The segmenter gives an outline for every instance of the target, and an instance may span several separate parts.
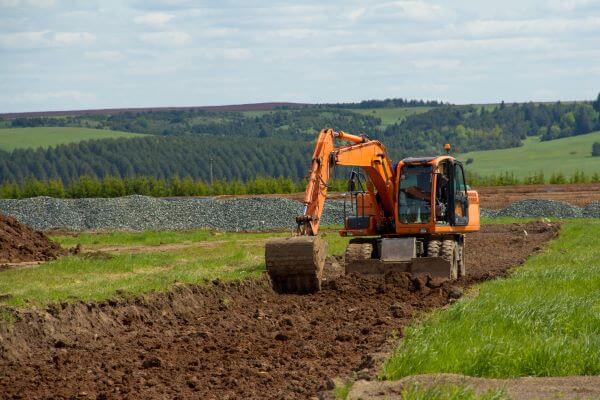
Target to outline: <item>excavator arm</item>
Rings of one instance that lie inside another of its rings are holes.
[[[394,206],[392,193],[393,179],[393,169],[384,146],[378,141],[368,139],[364,136],[352,135],[342,131],[335,131],[331,129],[325,129],[320,132],[311,163],[309,178],[305,193],[303,214],[296,218],[299,234],[311,236],[317,235],[325,201],[332,167],[336,165],[360,167],[364,169],[380,196],[384,212],[388,215],[392,215]],[[335,147],[335,139],[351,143],[350,145]]]
[[[381,142],[331,129],[324,129],[319,134],[312,159],[309,177],[305,193],[303,213],[296,220],[298,227],[297,235],[289,238],[268,240],[265,249],[265,263],[273,288],[280,293],[306,293],[320,290],[322,276],[326,253],[326,243],[317,235],[331,175],[331,168],[335,165],[354,166],[363,168],[379,195],[384,213],[389,216],[393,215],[393,167]],[[335,147],[335,139],[349,143],[349,145]]]

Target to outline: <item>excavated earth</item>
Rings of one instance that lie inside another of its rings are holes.
[[[51,241],[42,232],[36,231],[21,223],[14,218],[0,214],[0,264],[53,260],[66,253],[58,244]]]
[[[333,386],[332,378],[372,375],[377,368],[377,355],[389,349],[390,343],[402,336],[403,327],[423,311],[445,305],[461,294],[463,288],[477,281],[505,275],[510,267],[518,265],[558,233],[557,224],[537,223],[484,226],[481,232],[469,236],[467,250],[469,278],[453,284],[433,281],[427,278],[413,279],[407,274],[398,273],[376,278],[353,276],[330,277],[321,292],[313,295],[277,295],[270,288],[266,278],[225,283],[216,280],[203,285],[176,285],[171,291],[132,298],[123,297],[97,303],[55,304],[43,310],[1,310],[14,321],[0,324],[0,398],[107,399],[191,398],[214,399],[294,399],[311,398],[330,391]]]

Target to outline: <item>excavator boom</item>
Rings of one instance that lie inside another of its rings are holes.
[[[380,142],[361,136],[352,135],[342,131],[338,132],[331,129],[324,129],[319,134],[311,163],[309,178],[304,197],[304,213],[296,218],[298,225],[298,234],[312,236],[317,234],[322,213],[327,193],[331,169],[334,165],[363,167],[382,198],[383,206],[389,213],[393,213],[393,203],[391,188],[393,184],[393,169],[384,147]],[[334,139],[351,143],[350,145],[335,147]]]
[[[328,188],[331,170],[334,165],[357,166],[365,170],[380,196],[384,210],[391,215],[394,208],[392,195],[393,177],[393,169],[384,147],[380,142],[361,136],[352,135],[342,131],[338,132],[331,129],[324,129],[319,134],[311,162],[311,166],[303,203],[303,213],[295,219],[298,225],[297,235],[289,238],[269,240],[266,245],[265,256],[267,270],[275,291],[289,293],[305,293],[319,290],[325,261],[326,249],[326,242],[317,236]],[[349,143],[348,145],[335,147],[335,139]]]

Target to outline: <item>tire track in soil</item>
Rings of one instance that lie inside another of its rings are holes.
[[[2,310],[17,319],[13,325],[0,324],[0,398],[55,398],[108,399],[189,398],[220,399],[259,398],[286,399],[311,398],[332,388],[332,377],[349,377],[358,372],[373,371],[378,367],[372,355],[385,348],[394,331],[399,336],[415,314],[447,304],[457,287],[464,287],[478,281],[504,275],[510,267],[519,264],[557,234],[559,226],[538,222],[529,224],[491,225],[468,237],[467,251],[469,278],[454,284],[436,282],[426,278],[413,279],[406,273],[390,274],[384,277],[343,276],[331,279],[322,291],[313,295],[277,295],[270,288],[266,278],[226,283],[215,281],[203,286],[177,285],[168,293],[156,293],[134,298],[121,298],[95,303],[55,304],[44,310]]]

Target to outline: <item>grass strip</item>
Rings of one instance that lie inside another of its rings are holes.
[[[473,298],[464,298],[447,310],[436,310],[424,323],[409,327],[397,349],[384,365],[380,377],[391,381],[408,375],[447,372],[481,377],[502,378],[533,376],[599,375],[600,368],[600,220],[591,220],[570,220],[564,224],[559,238],[541,253],[531,258],[508,278],[485,282],[477,286],[479,294]]]
[[[121,292],[133,294],[167,290],[176,282],[198,284],[214,279],[231,280],[258,276],[265,270],[264,257],[264,245],[267,238],[289,236],[289,233],[229,233],[201,230],[184,232],[119,232],[100,234],[82,234],[78,236],[60,236],[52,238],[67,247],[81,242],[88,251],[108,246],[157,245],[189,242],[192,246],[155,251],[139,252],[95,253],[69,256],[37,266],[0,271],[0,304],[20,307],[27,306],[41,306],[56,301],[101,300],[110,298]],[[326,230],[323,235],[329,244],[329,254],[342,254],[348,241],[332,230]]]

